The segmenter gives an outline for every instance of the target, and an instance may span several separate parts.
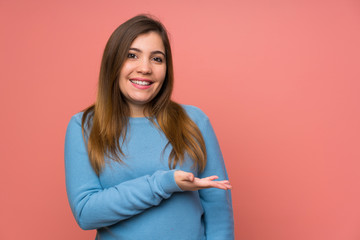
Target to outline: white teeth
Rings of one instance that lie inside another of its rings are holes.
[[[146,86],[152,84],[150,82],[146,81],[132,80],[130,80],[131,82],[139,85],[143,85]]]

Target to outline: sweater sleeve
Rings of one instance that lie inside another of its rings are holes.
[[[174,179],[174,170],[164,171],[157,171],[151,175],[144,176],[127,181],[106,189],[103,188],[98,177],[91,166],[83,139],[81,125],[81,118],[77,113],[70,121],[67,128],[65,140],[65,166],[66,186],[70,207],[77,222],[82,229],[95,229],[112,225],[118,222],[129,218],[153,206],[159,205],[162,200],[170,197],[172,193],[181,191]]]
[[[206,236],[206,240],[230,240],[234,239],[234,226],[232,204],[230,189],[226,191],[214,188],[205,189],[199,190],[201,200],[204,210],[204,217]],[[207,177],[213,175],[217,175],[221,181],[229,178],[228,177],[219,144],[213,129],[208,118],[206,116],[201,129],[205,141],[207,152],[207,164],[204,171],[200,175],[200,177]]]

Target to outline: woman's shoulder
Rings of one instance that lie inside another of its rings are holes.
[[[202,124],[204,122],[209,120],[208,116],[198,107],[191,105],[187,105],[181,104],[181,105],[188,115],[194,122],[198,124]]]
[[[79,123],[81,124],[82,119],[84,112],[80,111],[82,112],[79,112],[71,116],[70,121],[70,123],[75,123],[79,124]]]
[[[81,128],[82,127],[82,123],[84,114],[84,111],[80,111],[82,112],[74,113],[76,114],[72,115],[69,121],[68,126],[79,127]],[[90,126],[91,124],[91,118],[92,117],[88,116],[92,114],[87,114],[85,124],[85,125],[87,129],[90,121]]]
[[[71,134],[72,133],[78,133],[83,131],[83,127],[82,122],[84,114],[84,111],[81,111],[71,116],[71,117],[68,123],[67,130],[67,132],[70,136]],[[86,120],[84,124],[84,129],[87,134],[90,129],[91,128],[89,124],[88,125],[89,116],[86,116]],[[91,119],[90,122],[91,124]]]

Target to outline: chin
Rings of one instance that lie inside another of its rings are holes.
[[[134,99],[131,101],[133,104],[140,105],[145,105],[149,103],[152,99]]]

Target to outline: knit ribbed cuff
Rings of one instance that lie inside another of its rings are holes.
[[[164,174],[161,178],[160,183],[164,191],[165,192],[170,194],[176,192],[183,192],[183,191],[176,183],[174,176],[174,174],[176,170],[172,170],[164,172]]]

